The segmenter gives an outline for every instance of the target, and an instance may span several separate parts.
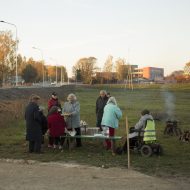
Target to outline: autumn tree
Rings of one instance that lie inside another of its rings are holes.
[[[62,80],[63,82],[68,80],[68,75],[65,67],[63,66],[58,66],[57,69],[57,76],[58,82],[61,81],[61,77],[63,77]],[[47,71],[48,80],[51,81],[51,82],[56,80],[56,66],[52,66],[48,65],[47,67],[46,65]]]
[[[68,81],[68,73],[65,67],[63,67],[63,77],[64,81]]]
[[[36,82],[43,81],[43,71],[45,75],[46,71],[46,67],[44,66],[44,62],[40,61],[36,61],[32,58],[29,58],[27,62],[27,65],[30,64],[35,68],[37,72],[36,81]]]
[[[184,73],[186,76],[187,77],[188,76],[189,78],[190,74],[190,62],[186,63],[186,64],[184,68]]]
[[[76,81],[81,82],[82,80],[81,71],[82,70],[78,69],[76,71]]]
[[[113,64],[113,56],[109,55],[108,58],[107,58],[105,63],[104,66],[103,70],[105,74],[105,79],[107,80],[111,80],[112,78]]]
[[[126,61],[124,59],[118,58],[116,61],[116,71],[118,75],[118,80],[122,80],[127,79],[128,72],[129,68],[128,70],[128,65],[126,65]]]
[[[92,84],[92,78],[96,70],[97,69],[96,64],[97,59],[94,57],[91,57],[87,58],[81,58],[76,64],[73,68],[73,71],[75,75],[75,79],[76,77],[77,71],[81,70],[80,71],[80,73],[82,82],[86,83],[87,84]]]
[[[15,42],[12,38],[12,33],[9,31],[0,31],[0,85],[1,87],[2,83],[6,81],[11,75],[15,70],[15,65],[16,67],[15,61],[16,51],[15,53],[16,45],[16,40]]]
[[[185,82],[186,82],[187,78],[184,74],[184,71],[182,70],[178,70],[174,71],[169,75],[165,77],[165,80],[171,81],[175,81],[180,83]]]
[[[21,76],[23,70],[26,66],[27,64],[26,57],[22,57],[21,54],[18,54],[17,57],[17,61],[18,71],[18,75]]]
[[[32,64],[27,64],[25,68],[23,69],[22,74],[21,74],[23,79],[24,79],[26,83],[33,82],[35,82],[38,75],[37,70]]]
[[[112,72],[113,68],[113,56],[109,55],[107,59],[106,60],[105,64],[104,65],[103,71],[106,72]]]
[[[56,67],[54,66],[49,65],[45,67],[48,69],[47,70],[48,80],[51,82],[56,80]]]
[[[68,77],[66,69],[64,66],[58,66],[57,69],[57,73],[58,81],[61,81],[61,77],[64,77],[62,79],[63,81],[67,81],[68,79]]]

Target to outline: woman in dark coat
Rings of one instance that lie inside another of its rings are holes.
[[[41,152],[42,133],[41,126],[41,120],[39,108],[39,101],[40,97],[34,94],[33,93],[30,97],[30,99],[29,103],[26,108],[25,112],[26,128],[26,140],[29,141],[29,152],[32,153],[32,152],[39,153]]]
[[[106,91],[105,90],[101,90],[100,92],[100,96],[97,98],[96,103],[96,127],[97,127],[102,131],[101,123],[102,121],[103,114],[104,108],[108,100],[108,98],[106,94]]]

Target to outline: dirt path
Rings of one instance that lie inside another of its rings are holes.
[[[55,163],[34,163],[30,161],[26,162],[26,163],[15,161],[8,162],[0,161],[0,190],[61,190],[65,189],[70,190],[72,189],[81,190],[87,189],[94,190],[96,189],[101,190],[115,189],[120,190],[158,190],[185,190],[190,188],[190,184],[186,183],[183,181],[171,181],[148,176],[132,170],[113,168],[106,169],[102,168],[93,167],[77,165],[73,164]]]

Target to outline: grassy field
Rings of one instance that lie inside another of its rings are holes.
[[[109,91],[111,95],[116,97],[119,106],[122,110],[123,116],[120,122],[120,126],[117,131],[117,135],[125,136],[125,118],[128,117],[129,122],[129,126],[133,126],[138,120],[140,116],[140,111],[145,108],[149,109],[153,112],[166,112],[168,106],[166,103],[167,95],[173,97],[170,103],[172,104],[173,114],[178,121],[179,119],[179,125],[181,129],[190,129],[190,105],[189,101],[190,95],[190,85],[182,85],[160,86],[161,85],[135,87],[133,91],[123,88],[123,86],[114,86],[106,85],[108,86],[76,87],[75,92],[80,102],[81,108],[81,119],[86,121],[90,127],[95,127],[95,102],[100,89],[105,89]],[[26,153],[27,147],[25,140],[25,125],[24,120],[16,120],[6,127],[0,128],[0,158],[32,159],[46,162],[55,161],[78,162],[76,163],[86,164],[103,167],[127,167],[127,155],[116,156],[114,157],[108,152],[102,148],[102,143],[99,141],[95,141],[85,140],[83,143],[83,147],[74,149],[70,153],[66,148],[63,153],[57,150],[55,151],[44,148],[45,154],[41,155],[33,155]],[[163,147],[164,151],[164,156],[153,156],[149,158],[145,158],[136,153],[132,153],[131,156],[132,167],[136,169],[152,175],[165,177],[181,176],[190,177],[190,143],[183,143],[178,140],[178,137],[165,135],[163,133],[165,126],[165,122],[161,121],[156,121],[157,135],[158,140]]]

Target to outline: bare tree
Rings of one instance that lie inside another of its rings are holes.
[[[103,71],[105,72],[105,77],[107,81],[111,80],[112,78],[113,64],[113,56],[109,55],[107,59],[106,60],[105,64],[104,65]]]
[[[116,61],[116,71],[118,75],[118,80],[122,80],[127,79],[128,71],[128,65],[127,67],[125,59],[118,58]]]
[[[75,75],[75,77],[77,77],[77,73],[80,73],[80,75],[82,82],[86,83],[87,84],[91,84],[92,82],[92,78],[97,68],[96,67],[96,63],[97,59],[94,57],[90,57],[88,58],[83,58],[79,59],[79,60],[73,68],[73,71]]]

